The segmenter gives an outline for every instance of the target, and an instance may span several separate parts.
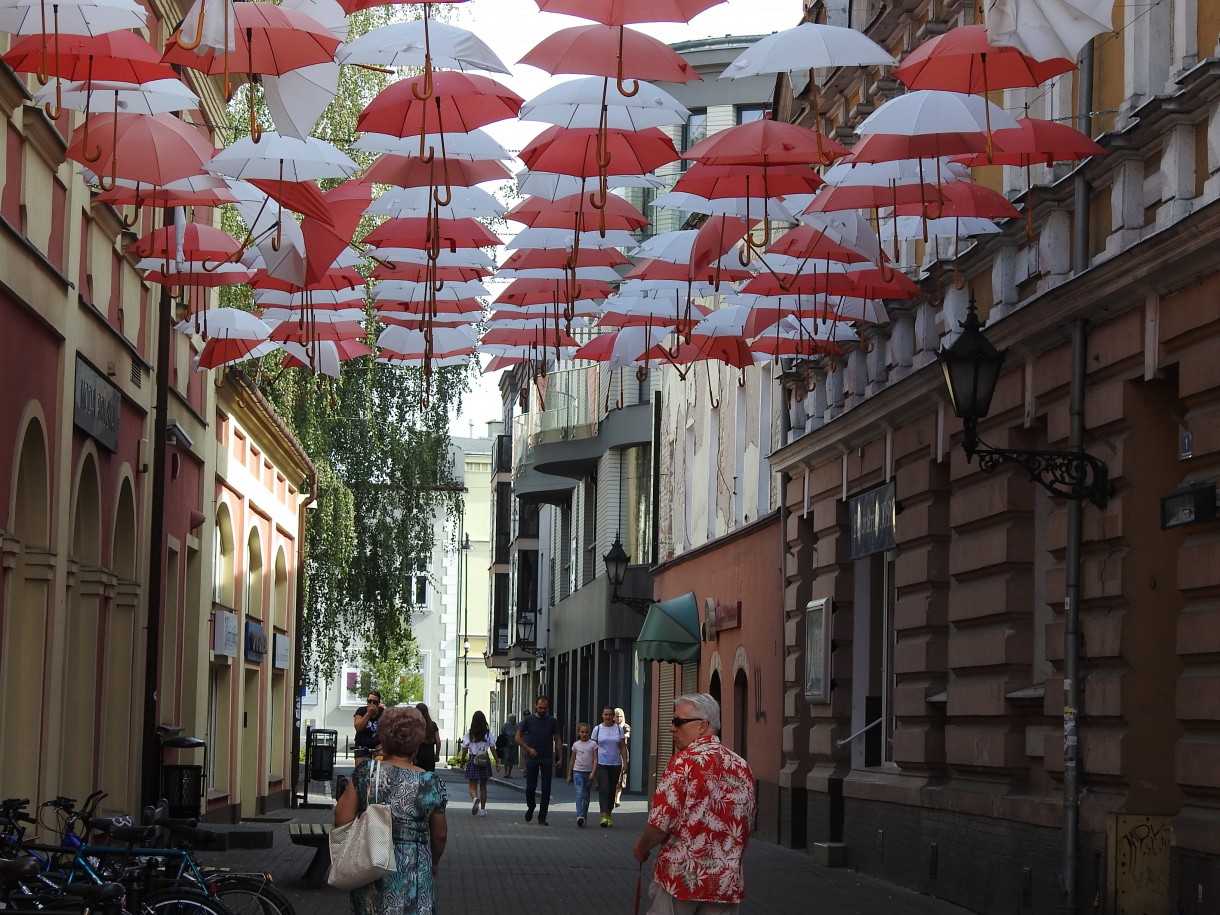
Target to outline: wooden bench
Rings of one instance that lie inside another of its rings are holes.
[[[315,848],[315,853],[302,878],[313,888],[325,887],[330,864],[329,835],[333,825],[325,823],[289,823],[289,833],[292,843]]]

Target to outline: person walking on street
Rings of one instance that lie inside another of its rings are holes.
[[[473,805],[471,811],[473,815],[486,816],[487,784],[492,775],[492,763],[493,759],[490,727],[483,712],[479,710],[474,713],[468,730],[461,740],[460,763],[464,769]]]
[[[353,722],[355,730],[354,749],[354,756],[357,766],[362,761],[372,757],[379,745],[378,730],[380,719],[385,709],[381,702],[381,693],[376,690],[369,690],[366,705],[355,711]]]
[[[591,783],[597,772],[598,762],[597,744],[589,739],[590,731],[589,726],[585,721],[577,725],[577,739],[571,746],[568,769],[567,782],[575,785],[577,823],[578,827],[584,827],[587,818],[590,797]]]
[[[426,734],[424,739],[421,743],[415,760],[416,764],[426,771],[435,771],[436,764],[439,758],[440,747],[439,726],[432,720],[428,707],[425,703],[421,702],[414,707],[422,714],[425,721]]]
[[[512,769],[518,765],[519,750],[515,740],[518,719],[516,715],[512,713],[502,727],[497,742],[497,758],[506,779],[512,779]]]
[[[618,784],[625,760],[625,735],[620,725],[615,722],[615,713],[612,707],[607,706],[602,711],[602,722],[593,729],[592,738],[597,747],[597,781],[600,809],[600,827],[605,828],[613,826],[614,793]]]
[[[625,719],[625,712],[620,706],[614,709],[615,715],[615,722],[622,727],[624,734],[624,748],[622,770],[614,794],[614,808],[620,807],[621,802],[621,794],[627,785],[629,765],[631,728]]]
[[[720,705],[709,694],[688,694],[675,698],[671,729],[675,751],[657,784],[646,825],[632,852],[642,865],[657,846],[661,848],[654,868],[648,915],[694,915],[698,913],[736,915],[744,898],[743,857],[756,812],[754,778],[746,761],[721,744],[718,735],[720,724]]]
[[[525,717],[518,727],[515,740],[525,756],[527,822],[532,820],[537,805],[539,808],[539,825],[546,826],[554,770],[562,765],[562,737],[557,719],[550,715],[550,698],[544,695],[536,700],[534,714]],[[541,775],[541,794],[540,803],[537,795]]]
[[[414,764],[413,759],[427,732],[422,714],[410,706],[387,709],[380,718],[380,761],[361,760],[334,808],[334,825],[339,826],[349,823],[366,810],[370,802],[387,803],[391,809],[393,850],[396,872],[349,892],[352,915],[431,915],[435,910],[435,880],[447,842],[446,795],[444,781]]]

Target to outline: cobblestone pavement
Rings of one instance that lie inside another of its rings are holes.
[[[443,915],[491,910],[506,905],[510,911],[541,915],[632,915],[639,869],[630,852],[645,823],[647,804],[641,796],[625,796],[610,829],[598,828],[595,797],[591,823],[579,829],[575,821],[573,788],[556,778],[547,828],[524,820],[523,776],[490,784],[486,817],[472,817],[468,790],[460,771],[442,771],[450,799],[448,810],[449,840],[438,878],[437,911]],[[967,910],[843,869],[824,868],[814,863],[807,854],[754,840],[746,851],[746,898],[741,915],[816,912],[820,915],[891,913],[898,915],[967,915]],[[328,888],[312,889],[300,878],[312,859],[313,850],[290,843],[287,817],[296,822],[331,822],[331,809],[299,808],[273,812],[252,826],[273,831],[273,848],[236,850],[200,856],[210,863],[236,870],[260,870],[272,873],[278,886],[291,897],[298,915],[338,915],[348,909],[347,893]],[[641,876],[641,911],[646,909],[649,874],[654,855]]]

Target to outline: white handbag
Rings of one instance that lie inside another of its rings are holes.
[[[349,823],[335,828],[329,834],[331,861],[327,881],[330,886],[347,890],[358,889],[396,872],[396,865],[392,833],[392,812],[389,804],[377,803],[380,774],[380,761],[374,761],[370,777],[369,798],[366,810]]]

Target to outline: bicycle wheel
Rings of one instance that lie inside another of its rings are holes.
[[[139,909],[141,915],[234,915],[219,899],[192,890],[174,889],[152,891],[141,895]]]
[[[265,876],[258,874],[227,874],[206,878],[213,892],[234,915],[295,915],[295,911],[289,898]]]

